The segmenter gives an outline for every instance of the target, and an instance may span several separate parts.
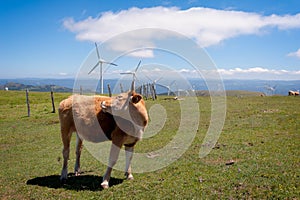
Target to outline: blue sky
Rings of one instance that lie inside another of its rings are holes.
[[[258,79],[300,79],[300,1],[296,0],[276,1],[272,0],[262,1],[217,0],[161,1],[101,1],[93,0],[87,1],[81,0],[77,1],[7,0],[0,0],[0,67],[1,71],[0,78],[22,78],[26,77],[47,78],[58,78],[75,77],[81,65],[88,55],[94,48],[94,42],[103,43],[111,36],[139,28],[165,28],[176,31],[190,38],[205,49],[217,66],[219,73],[225,78]],[[122,67],[115,72],[127,71],[131,68]],[[141,56],[132,62],[137,63]],[[138,36],[135,40],[141,40]]]

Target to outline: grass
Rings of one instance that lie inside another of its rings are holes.
[[[227,115],[224,127],[218,142],[209,155],[201,159],[199,157],[199,150],[209,124],[210,116],[210,97],[198,97],[201,118],[198,132],[192,144],[182,157],[167,167],[153,172],[134,174],[135,180],[131,181],[123,180],[123,172],[114,170],[112,174],[111,187],[106,190],[100,189],[101,177],[105,171],[106,167],[90,155],[84,147],[82,155],[82,169],[85,173],[80,177],[71,176],[66,185],[60,184],[59,177],[62,164],[60,133],[57,113],[53,115],[50,97],[50,93],[30,93],[31,111],[31,117],[27,117],[25,92],[0,91],[0,147],[1,153],[0,170],[0,199],[100,199],[104,198],[115,199],[299,199],[300,167],[299,151],[300,147],[300,98],[296,97],[227,97]],[[165,106],[168,118],[165,125],[160,133],[137,144],[136,151],[141,152],[149,152],[165,145],[171,140],[178,127],[178,101],[169,101],[161,99],[157,101],[147,101],[148,108],[155,104]],[[75,137],[73,137],[71,149],[69,170],[72,172],[75,159]],[[55,93],[56,107],[61,100],[69,95],[64,93]],[[231,159],[234,163],[228,164]]]

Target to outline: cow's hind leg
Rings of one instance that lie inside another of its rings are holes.
[[[63,182],[66,181],[68,173],[68,164],[70,148],[70,143],[72,132],[69,130],[63,130],[62,128],[61,133],[61,134],[63,145],[63,152],[62,150],[63,158],[63,168],[62,168],[60,180]]]
[[[76,147],[76,161],[74,170],[75,176],[79,176],[80,174],[80,159],[82,147],[82,141],[77,132]]]

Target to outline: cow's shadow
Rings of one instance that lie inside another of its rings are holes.
[[[37,177],[29,180],[25,183],[28,185],[36,185],[55,189],[62,188],[69,190],[81,191],[82,190],[98,191],[102,190],[101,184],[102,180],[102,176],[89,175],[85,175],[75,176],[74,174],[70,173],[66,182],[62,183],[60,180],[60,176],[58,175],[53,175],[41,177]],[[110,187],[116,185],[123,183],[123,179],[120,179],[111,177],[109,183]]]

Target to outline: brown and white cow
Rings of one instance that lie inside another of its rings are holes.
[[[289,91],[288,95],[291,96],[299,96],[299,91],[300,90],[296,91],[289,90]]]
[[[146,126],[148,122],[148,116],[144,101],[141,95],[134,92],[130,92],[126,93],[123,93],[115,97],[95,96],[73,95],[61,102],[59,108],[59,116],[61,128],[61,134],[63,145],[63,166],[61,174],[61,181],[65,181],[67,179],[68,171],[68,163],[70,147],[70,143],[72,132],[77,132],[76,151],[75,175],[80,175],[80,158],[83,140],[85,140],[96,143],[111,140],[112,142],[107,170],[103,177],[102,188],[109,188],[109,181],[112,169],[118,158],[120,149],[123,145],[125,146],[126,158],[125,175],[127,179],[133,179],[130,165],[135,144],[141,139]]]

